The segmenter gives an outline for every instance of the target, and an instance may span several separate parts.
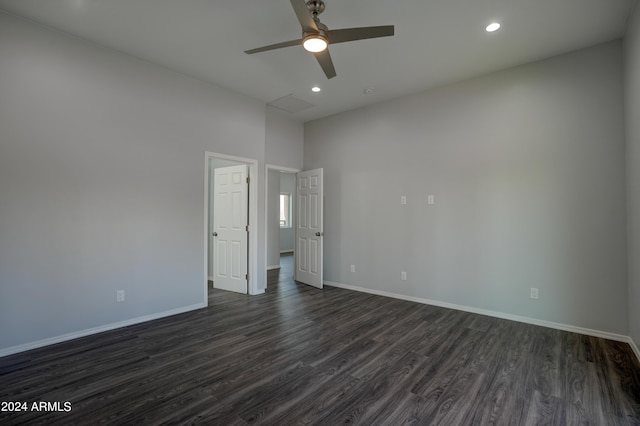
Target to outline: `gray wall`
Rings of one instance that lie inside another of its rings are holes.
[[[279,266],[280,260],[280,250],[279,246],[280,240],[279,211],[280,177],[280,171],[269,169],[267,194],[268,198],[267,209],[267,267],[273,268]]]
[[[292,118],[274,107],[266,106],[266,134],[265,138],[266,148],[266,164],[292,169],[302,169],[303,159],[303,147],[304,127],[303,123]],[[279,266],[280,251],[279,204],[279,172],[273,171],[273,179],[269,179],[268,183],[269,187],[267,191],[268,200],[267,207],[269,214],[267,218],[267,267]]]
[[[257,159],[261,165],[260,182],[264,176],[265,138],[265,104],[212,85],[206,84],[140,60],[48,30],[0,13],[0,324],[0,350],[93,328],[176,310],[193,308],[206,303],[204,292],[204,151],[210,151]],[[115,303],[117,289],[126,290],[126,302]],[[265,271],[265,255],[260,249],[259,271]],[[259,223],[260,242],[264,248],[264,231]],[[259,207],[264,204],[264,187],[262,183]]]
[[[295,169],[301,169],[303,164],[303,147],[304,127],[303,123],[292,118],[274,107],[266,106],[266,163],[272,165],[285,167]]]
[[[613,333],[628,334],[624,133],[621,42],[613,42],[459,83],[305,124],[304,167],[325,167],[325,280],[333,282]],[[529,299],[530,287],[540,288],[540,300]],[[435,194],[435,205],[427,205],[428,194]],[[407,195],[408,205],[400,205],[400,195]],[[400,281],[401,271],[407,271],[407,281]],[[348,265],[357,265],[353,274]]]
[[[291,218],[292,228],[280,228],[279,252],[292,252],[294,249],[295,218],[293,213]],[[288,193],[295,197],[295,174],[291,173],[280,173],[280,193]],[[295,202],[292,198],[292,207],[295,207]]]
[[[636,346],[640,348],[640,6],[636,5],[635,12],[630,21],[625,40],[625,102],[626,120],[627,154],[628,235],[629,261],[629,313],[630,335]]]

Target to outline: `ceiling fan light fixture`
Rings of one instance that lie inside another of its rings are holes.
[[[327,40],[323,36],[316,34],[310,35],[304,38],[303,43],[303,47],[308,51],[314,53],[322,52],[327,48],[328,44]]]

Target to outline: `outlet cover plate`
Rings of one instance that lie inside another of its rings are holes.
[[[539,289],[537,288],[531,288],[530,291],[530,298],[533,299],[539,299]]]

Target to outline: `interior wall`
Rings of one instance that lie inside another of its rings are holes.
[[[280,261],[280,250],[279,245],[280,237],[279,214],[280,175],[278,170],[268,169],[268,183],[267,194],[268,198],[267,209],[267,267],[271,269],[279,267]]]
[[[266,118],[264,104],[231,91],[207,84],[146,62],[0,13],[0,240],[0,323],[17,325],[0,328],[0,354],[103,327],[205,306],[204,207],[204,151],[208,151],[255,159],[261,164],[259,181],[264,175]],[[264,184],[259,193],[259,217],[264,215]],[[258,271],[266,270],[264,253],[259,249]],[[125,302],[116,303],[116,290],[125,289]],[[264,229],[259,241],[264,248]]]
[[[628,335],[624,134],[621,42],[617,41],[311,122],[305,124],[304,168],[325,168],[325,279],[330,282],[607,332]],[[530,288],[539,288],[539,300],[530,299]],[[435,204],[428,205],[428,195],[435,195]],[[407,196],[407,205],[401,205],[401,196]],[[407,272],[407,280],[401,280],[401,271]],[[357,272],[349,272],[353,263]]]
[[[266,134],[265,139],[266,151],[265,156],[267,164],[277,167],[296,170],[302,169],[303,159],[303,149],[304,127],[303,123],[291,116],[271,106],[266,106]],[[267,194],[268,200],[266,208],[271,216],[266,218],[267,235],[266,250],[268,267],[279,267],[280,249],[279,206],[279,171],[271,170],[268,182]]]
[[[295,214],[293,214],[293,206],[295,206],[295,201],[293,197],[295,197],[295,174],[291,173],[280,173],[279,180],[280,178],[280,193],[286,193],[291,194],[292,209],[291,226],[290,228],[280,228],[279,249],[280,253],[287,252],[293,252],[294,248],[295,218]]]
[[[271,106],[266,106],[266,163],[271,165],[294,169],[301,169],[303,164],[303,156],[304,124],[300,121],[289,115]]]
[[[630,334],[637,348],[640,347],[640,119],[640,6],[636,5],[635,11],[630,20],[624,43],[625,51],[624,63],[625,67],[625,98],[627,154],[627,186],[628,208],[628,235],[629,283],[628,294]]]

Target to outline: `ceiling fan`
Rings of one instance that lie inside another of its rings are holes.
[[[304,0],[290,0],[302,29],[302,38],[283,42],[245,51],[248,54],[252,54],[302,44],[306,50],[313,53],[328,79],[335,77],[336,73],[328,48],[328,44],[347,42],[355,40],[394,36],[394,25],[329,30],[327,26],[321,23],[318,16],[326,9],[323,0],[311,0],[304,2]]]

